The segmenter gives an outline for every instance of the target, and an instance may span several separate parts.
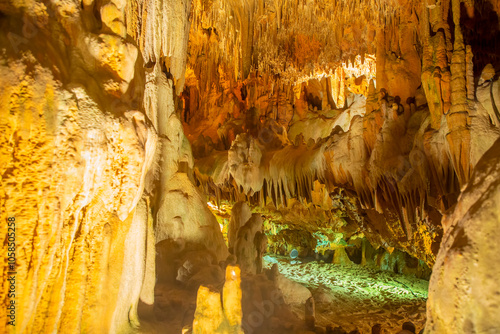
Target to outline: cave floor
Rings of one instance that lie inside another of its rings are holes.
[[[391,272],[376,270],[362,266],[344,266],[314,261],[293,264],[289,257],[269,255],[264,258],[264,265],[268,268],[277,261],[280,273],[288,278],[309,288],[315,298],[316,306],[316,324],[323,327],[327,325],[340,326],[349,331],[359,328],[361,333],[371,333],[371,327],[378,322],[387,333],[394,333],[401,329],[402,324],[406,321],[410,321],[416,325],[417,332],[424,327],[426,318],[426,305],[428,286],[428,281],[421,279]],[[297,305],[292,307],[295,314],[302,319],[304,318],[304,305]]]

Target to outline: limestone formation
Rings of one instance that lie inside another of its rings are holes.
[[[212,291],[207,287],[202,286],[198,291],[197,302],[197,308],[195,314],[195,319],[193,325],[193,334],[221,333],[220,329],[224,324],[224,317],[221,302],[220,292]]]
[[[0,312],[0,333],[111,333],[180,331],[187,333],[256,333],[347,332],[339,327],[334,329],[308,308],[304,319],[297,319],[291,309],[314,305],[311,290],[279,273],[277,255],[292,265],[315,259],[327,265],[380,270],[427,279],[431,273],[425,333],[494,333],[500,327],[497,257],[500,131],[500,2],[496,0],[334,0],[83,0],[11,0],[0,2],[0,216],[0,234],[6,236],[0,254],[6,260],[1,268],[0,306],[9,312]],[[325,307],[334,297],[313,288],[318,307]],[[287,258],[293,248],[298,252],[296,259]],[[402,330],[415,333],[414,326]]]
[[[283,295],[284,301],[288,304],[297,304],[301,305],[306,303],[308,299],[312,296],[310,290],[296,282],[293,281],[278,273],[276,280],[276,285],[279,289]]]
[[[192,334],[243,334],[241,327],[242,321],[241,298],[241,279],[239,267],[228,266],[226,269],[226,280],[223,290],[221,299],[221,292],[213,291],[208,287],[202,285],[198,290],[196,308],[192,329]]]
[[[262,270],[262,257],[263,249],[265,249],[265,235],[262,234],[262,220],[260,214],[254,213],[245,224],[238,229],[234,246],[234,255],[236,256],[237,262],[243,272],[257,274]]]
[[[228,248],[232,251],[235,243],[237,239],[237,234],[240,227],[244,226],[251,216],[251,212],[249,207],[247,203],[243,202],[237,202],[232,208],[232,213],[228,229]]]
[[[313,330],[315,329],[315,302],[313,297],[309,297],[306,302],[305,305],[305,319],[306,327]]]
[[[225,246],[215,219],[204,205],[199,194],[186,174],[192,166],[191,152],[175,115],[173,83],[180,92],[185,69],[187,38],[183,38],[172,19],[157,24],[154,5],[147,2],[37,2],[23,3],[12,1],[0,4],[2,32],[0,36],[2,105],[0,109],[2,121],[2,216],[15,218],[19,223],[16,235],[17,262],[16,332],[33,332],[97,333],[122,332],[138,325],[137,303],[154,304],[155,244],[164,237],[181,238],[187,242],[205,243],[224,259],[226,255]],[[177,187],[182,187],[186,196],[174,212],[173,206],[157,208],[157,199],[176,200]],[[171,40],[153,41],[156,30],[164,28]],[[0,332],[10,332],[14,327],[7,326],[6,315],[2,311]],[[168,79],[161,69],[167,61],[175,80]],[[188,24],[189,7],[176,18]],[[1,295],[2,305],[10,302],[3,289]],[[158,221],[162,219],[172,226],[159,227]],[[182,209],[194,204],[198,209],[187,211]]]
[[[496,244],[489,244],[484,242],[486,236],[493,239],[498,233],[498,207],[493,203],[497,203],[500,190],[498,181],[500,142],[496,141],[492,148],[486,152],[476,166],[470,182],[460,197],[454,210],[444,218],[443,224],[445,231],[442,244],[438,254],[437,260],[430,283],[430,294],[428,304],[428,322],[424,333],[487,332],[496,326],[495,316],[499,314],[497,286],[495,278],[499,273],[497,267],[489,265],[486,259],[491,258],[496,251]],[[447,282],[457,282],[452,285]]]

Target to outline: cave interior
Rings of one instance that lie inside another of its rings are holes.
[[[500,334],[500,268],[494,262],[500,252],[500,0],[9,0],[0,2],[0,196],[4,265],[0,267],[3,285],[0,291],[0,333],[330,334],[383,333]]]

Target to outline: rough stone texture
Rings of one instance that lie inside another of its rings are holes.
[[[198,291],[196,306],[195,317],[193,324],[193,334],[225,333],[228,332],[221,329],[224,324],[224,315],[221,300],[220,292],[211,291],[209,287],[201,286]]]
[[[234,249],[234,254],[237,258],[237,262],[243,272],[257,274],[258,264],[257,258],[261,254],[260,242],[257,245],[255,241],[257,233],[261,232],[263,223],[260,214],[254,213],[246,223],[241,227],[239,229],[237,233]],[[260,238],[257,238],[259,242]]]
[[[414,256],[431,266],[435,263],[443,231],[441,217],[454,206],[461,191],[468,183],[473,169],[479,159],[498,137],[498,62],[495,48],[485,46],[498,40],[496,14],[489,41],[476,47],[474,34],[480,30],[475,25],[496,3],[464,3],[459,1],[423,2],[401,1],[396,4],[383,4],[380,11],[368,19],[364,16],[370,5],[362,1],[357,12],[363,19],[367,29],[357,30],[357,17],[343,17],[331,30],[322,18],[341,12],[331,8],[343,3],[306,2],[312,7],[320,5],[313,22],[295,11],[295,1],[280,1],[270,6],[253,3],[233,9],[238,19],[224,19],[225,11],[215,2],[194,7],[195,12],[202,12],[191,28],[188,67],[191,104],[185,126],[188,139],[201,131],[213,141],[216,157],[204,157],[195,162],[196,176],[201,186],[219,202],[224,199],[230,202],[246,197],[249,202],[262,207],[260,212],[287,231],[272,231],[270,249],[283,253],[290,244],[282,245],[279,237],[298,228],[305,235],[328,228],[349,237],[361,232],[375,248],[398,249]],[[288,139],[273,147],[265,139],[263,126],[270,118],[283,126]],[[368,62],[345,61],[353,50],[362,55],[367,51],[374,54],[376,69],[364,70],[359,65]],[[335,63],[327,71],[322,56],[327,52],[334,63],[335,55],[342,54],[343,64]],[[254,42],[252,63],[256,71],[247,71],[248,38]],[[254,23],[255,35],[248,37],[249,22],[242,23],[243,12]],[[342,249],[334,254],[339,262],[352,262]],[[296,22],[308,27],[308,32],[294,32]],[[478,75],[488,59],[495,62]],[[308,14],[303,1],[296,7]],[[331,44],[324,41],[324,36],[331,36]],[[358,4],[351,4],[346,11],[355,9]],[[377,19],[383,19],[384,24],[376,25]],[[231,40],[220,36],[237,36]],[[250,121],[259,117],[260,124]],[[484,56],[483,46],[490,51]],[[362,43],[354,43],[361,35]],[[347,73],[353,67],[360,70]]]
[[[155,230],[156,242],[158,243],[167,239],[174,240],[180,244],[193,243],[203,245],[208,249],[212,250],[216,255],[218,260],[224,260],[227,256],[227,249],[225,244],[218,224],[214,216],[211,214],[198,190],[193,185],[186,174],[182,173],[176,173],[168,182],[168,190],[163,193],[157,217],[157,224]]]
[[[20,333],[62,332],[67,333],[90,332],[95,333],[124,332],[138,325],[137,306],[140,301],[147,305],[153,305],[156,270],[155,244],[172,235],[180,223],[187,225],[186,233],[173,236],[209,249],[222,259],[228,255],[219,226],[189,176],[193,164],[189,143],[184,137],[181,122],[176,120],[175,90],[182,91],[185,70],[190,3],[184,2],[164,1],[165,19],[157,21],[158,3],[145,1],[63,2],[9,1],[0,3],[0,62],[1,140],[0,159],[2,219],[16,217],[17,268],[16,331]],[[0,332],[13,331],[14,327],[6,328],[6,314],[0,314]],[[5,283],[0,294],[1,305],[6,305],[9,301]],[[7,279],[7,268],[4,264],[0,276]],[[6,233],[6,225],[1,224],[0,233]],[[2,247],[0,254],[5,257],[7,249]],[[157,40],[159,30],[164,40]]]
[[[500,316],[499,299],[497,279],[500,275],[500,271],[496,266],[492,266],[489,260],[495,258],[498,251],[495,243],[484,242],[487,240],[493,240],[500,232],[498,223],[500,215],[497,203],[500,201],[499,165],[500,141],[496,141],[492,148],[488,150],[477,164],[469,184],[460,196],[454,211],[444,218],[443,223],[445,231],[429,286],[428,317],[425,333],[495,333],[498,329],[498,316]]]
[[[227,1],[185,0],[21,1],[13,0],[0,2],[0,194],[1,218],[16,217],[17,227],[17,314],[17,332],[123,332],[138,326],[138,307],[155,305],[155,279],[193,289],[204,283],[220,284],[223,278],[219,262],[228,256],[219,225],[206,206],[207,198],[260,205],[259,214],[288,226],[304,241],[302,256],[313,251],[312,233],[330,230],[349,238],[362,235],[376,248],[399,249],[433,265],[444,228],[445,236],[436,271],[455,278],[460,270],[478,274],[458,285],[438,277],[429,299],[429,331],[445,331],[443,326],[465,332],[496,330],[484,313],[496,311],[494,287],[481,285],[489,282],[482,258],[494,259],[494,253],[479,242],[497,220],[487,198],[496,184],[482,162],[471,180],[476,163],[500,135],[498,30],[499,1],[328,0]],[[260,227],[242,225],[247,221],[263,225],[247,213],[229,231],[244,272],[260,272],[258,260],[266,244]],[[256,278],[249,281],[257,296],[267,299],[269,284]],[[0,296],[2,308],[8,303],[5,264],[0,275],[4,278]],[[338,263],[352,261],[343,246],[335,255]],[[462,189],[467,186],[453,214],[441,222],[441,216],[453,208]],[[453,324],[442,305],[455,310],[461,318]],[[450,308],[442,296],[445,291],[458,298]],[[285,323],[271,319],[264,327],[272,331]],[[219,298],[207,290],[199,303]],[[7,331],[4,313],[0,313],[0,332]],[[479,199],[474,198],[482,185],[489,187]],[[194,314],[187,308],[184,323]],[[441,257],[444,251],[451,254],[445,262]],[[170,296],[168,306],[179,301]]]
[[[298,304],[302,305],[312,296],[311,292],[307,288],[300,284],[296,282],[292,281],[279,273],[276,279],[276,284],[279,289],[283,295],[284,301],[288,304]]]
[[[217,194],[217,200],[248,197],[263,208],[263,213],[298,229],[317,231],[322,221],[327,221],[340,233],[339,226],[356,224],[375,247],[398,248],[424,261],[430,266],[434,263],[442,233],[441,216],[454,204],[466,177],[457,173],[452,155],[449,128],[445,118],[441,118],[442,124],[438,131],[429,127],[433,117],[423,100],[407,103],[400,114],[401,102],[395,97],[383,93],[377,98],[372,89],[367,97],[355,97],[351,107],[344,110],[333,110],[334,116],[330,118],[310,116],[293,123],[288,133],[289,137],[295,136],[295,144],[283,142],[281,149],[266,147],[259,136],[252,135],[250,130],[236,137],[225,159],[221,150],[216,157],[200,158],[196,163],[196,177],[205,189],[210,188]],[[468,161],[473,165],[499,135],[498,128],[490,122],[491,117],[482,105],[491,106],[491,98],[484,97],[484,103],[470,102],[471,114],[467,131]],[[331,208],[344,210],[342,218],[330,213]],[[320,131],[312,132],[307,128],[317,125]],[[468,169],[460,167],[461,173]],[[215,162],[221,167],[212,167]],[[349,190],[344,193],[340,188]],[[269,201],[275,208],[270,208]]]
[[[233,329],[234,333],[241,333],[241,324],[243,315],[242,312],[241,299],[242,301],[241,280],[241,272],[238,266],[228,266],[226,269],[226,279],[224,284],[223,293],[223,297],[224,313],[226,318],[228,322],[229,327]]]
[[[125,240],[124,259],[120,288],[118,292],[118,297],[117,306],[114,313],[110,332],[119,332],[127,329],[129,321],[131,326],[138,327],[140,323],[137,313],[137,305],[140,300],[149,304],[152,304],[154,300],[154,283],[148,282],[146,278],[150,280],[155,277],[155,268],[150,264],[155,262],[155,253],[150,251],[154,246],[154,240],[151,240],[152,234],[152,230],[151,222],[148,218],[148,208],[145,200],[141,200],[138,204],[127,235]],[[146,247],[143,246],[146,240]]]
[[[48,61],[35,51],[26,50],[27,45],[23,45],[22,57],[18,60],[11,51],[3,55],[1,60],[2,114],[2,215],[15,217],[18,222],[17,239],[17,289],[20,293],[17,300],[17,328],[19,332],[55,331],[76,332],[80,331],[109,330],[114,306],[122,302],[131,306],[137,301],[123,300],[118,291],[122,277],[122,263],[125,250],[124,245],[130,227],[144,237],[142,243],[144,258],[137,265],[146,258],[145,247],[146,223],[134,221],[136,204],[140,201],[147,172],[152,163],[157,137],[155,131],[136,110],[122,110],[115,115],[98,103],[91,95],[95,86],[86,87],[78,83],[66,84],[59,79],[57,71],[42,65]],[[130,279],[135,280],[134,294],[138,299],[143,278],[139,269]],[[1,313],[2,331],[6,331],[5,313]],[[2,303],[7,301],[6,294],[2,292]],[[7,269],[4,265],[2,277],[6,277]],[[107,300],[107,306],[101,304],[101,300]],[[9,50],[11,46],[3,44]]]
[[[500,83],[498,80],[494,80],[495,73],[490,63],[483,70],[480,77],[476,94],[478,100],[482,106],[488,113],[491,123],[497,125],[500,121],[500,115],[499,111],[500,105]]]

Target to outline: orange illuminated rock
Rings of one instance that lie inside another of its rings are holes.
[[[224,315],[221,302],[221,297],[219,292],[213,291],[209,288],[204,286],[200,286],[197,296],[196,305],[195,318],[193,324],[193,334],[229,333],[221,328],[224,326]]]
[[[315,233],[329,231],[328,243],[338,235],[355,240],[358,236],[375,247],[406,252],[431,266],[437,261],[429,299],[429,332],[484,332],[498,327],[495,279],[495,247],[485,241],[496,234],[496,211],[487,205],[495,202],[495,160],[490,152],[477,164],[500,135],[500,60],[499,1],[335,0],[242,0],[102,0],[67,1],[13,0],[0,3],[0,219],[17,218],[17,333],[117,333],[133,331],[146,323],[140,308],[165,316],[162,306],[186,302],[200,284],[222,285],[227,250],[218,221],[207,206],[207,200],[234,207],[228,240],[251,292],[250,298],[242,294],[238,267],[228,266],[223,294],[201,286],[195,324],[190,304],[179,308],[180,319],[160,320],[192,325],[197,333],[240,333],[245,324],[241,301],[268,303],[273,286],[260,273],[269,230],[269,250],[286,253],[295,247],[302,256],[315,254]],[[251,328],[271,332],[282,325],[293,331],[281,311]],[[155,294],[156,281],[177,285],[176,296]],[[351,251],[344,246],[330,258],[346,264]],[[12,332],[4,312],[0,312],[0,332]],[[0,292],[0,307],[10,304],[5,283]],[[286,298],[304,299],[308,292],[303,289],[296,294],[286,292]],[[0,236],[9,232],[4,224],[0,224]],[[5,279],[8,274],[3,266],[0,275]],[[296,285],[284,283],[290,291]]]
[[[220,292],[215,291],[208,287],[200,286],[197,293],[196,308],[192,329],[192,334],[244,334],[241,328],[242,318],[242,307],[241,302],[242,298],[240,270],[238,266],[232,266],[228,265],[226,268],[226,280],[222,292],[222,299]]]

